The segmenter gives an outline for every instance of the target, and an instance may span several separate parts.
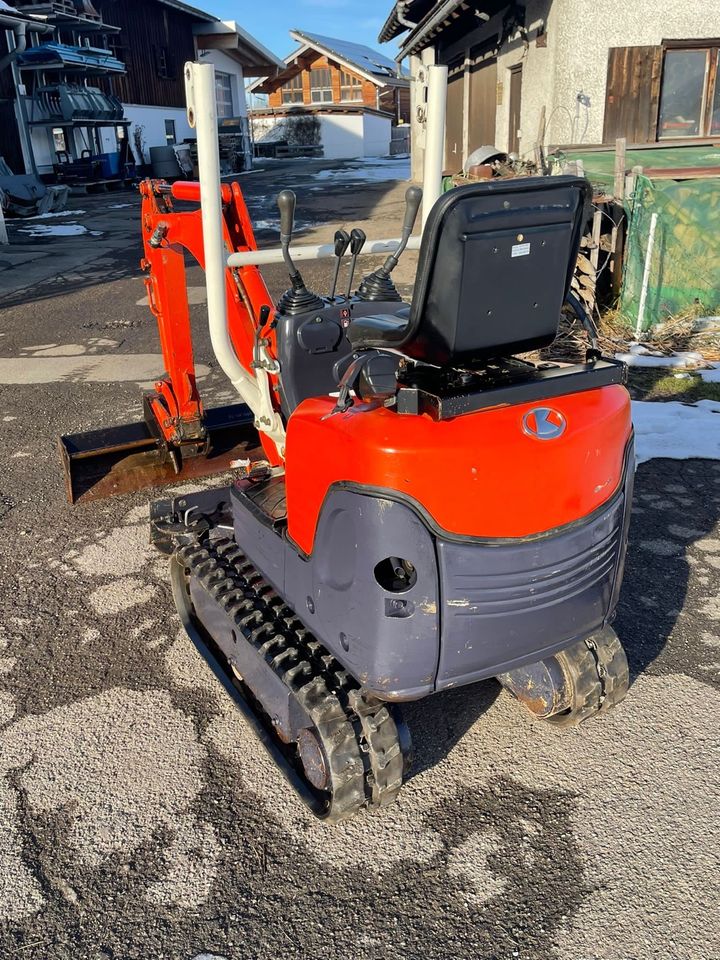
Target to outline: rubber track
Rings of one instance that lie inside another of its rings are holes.
[[[626,656],[619,638],[611,627],[606,627],[599,633],[577,643],[555,655],[568,682],[573,686],[573,706],[565,712],[549,717],[545,722],[559,728],[576,726],[591,717],[607,711],[625,698],[629,684],[629,670]]]
[[[253,645],[268,665],[291,691],[304,711],[311,719],[325,751],[331,785],[323,819],[332,822],[350,818],[363,808],[376,809],[393,801],[402,785],[404,760],[394,715],[385,703],[361,690],[356,681],[305,627],[292,610],[267,582],[231,538],[213,539],[206,535],[178,549],[176,555],[188,573],[194,575],[208,592],[225,610],[245,639]],[[302,763],[296,760],[297,771],[303,776]]]

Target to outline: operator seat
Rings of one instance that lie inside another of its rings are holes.
[[[412,301],[407,320],[397,315],[371,315],[354,320],[346,333],[355,351],[389,350],[433,366],[474,368],[489,360],[551,345],[557,334],[562,306],[567,299],[592,190],[586,178],[559,176],[486,181],[453,189],[439,198],[432,208],[423,233]]]

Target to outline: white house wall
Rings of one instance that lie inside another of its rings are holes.
[[[185,109],[170,107],[159,107],[131,104],[123,104],[125,116],[131,123],[128,134],[133,154],[135,154],[135,146],[134,131],[139,126],[143,127],[142,136],[144,148],[144,161],[149,162],[149,147],[166,146],[165,120],[175,120],[176,142],[181,143],[184,139],[195,138],[195,133],[189,125]]]
[[[323,148],[323,154],[326,159],[344,159],[361,157],[365,156],[363,121],[363,114],[339,114],[337,115],[320,115],[321,141]]]
[[[324,158],[333,160],[383,156],[388,156],[391,134],[391,120],[368,113],[344,114],[316,114],[320,124],[320,142],[322,146]],[[256,117],[252,119],[253,138],[258,143],[269,143],[285,139],[287,134],[284,128],[287,119],[282,115],[275,116]]]
[[[634,0],[620,5],[613,0],[528,0],[526,23],[530,36],[541,19],[545,20],[547,47],[538,47],[533,38],[526,48],[518,34],[507,42],[498,58],[498,81],[502,86],[496,126],[496,145],[503,150],[508,147],[510,66],[523,62],[520,154],[532,157],[537,136],[541,107],[546,106],[546,143],[602,143],[609,48],[647,45],[654,46],[671,39],[710,39],[720,35],[720,8],[715,0],[673,0],[660,4],[655,0]],[[580,92],[590,99],[590,107],[578,106],[577,96]]]
[[[364,125],[363,146],[365,157],[380,157],[389,155],[391,133],[391,123],[390,119],[370,114],[363,114]]]
[[[581,142],[598,143],[602,141],[607,75],[608,50],[616,46],[659,45],[663,40],[713,38],[720,36],[720,5],[717,0],[668,0],[660,4],[655,0],[637,0],[622,3],[621,9],[611,0],[555,0],[554,16],[558,33],[555,67],[555,106],[573,109],[576,93],[580,90],[589,95],[591,101],[587,130]],[[560,127],[557,142],[565,142],[570,129]]]
[[[526,7],[526,28],[532,38],[539,24],[546,23],[547,47],[537,47],[533,39],[527,48],[519,36],[512,37],[503,47],[498,57],[497,77],[498,85],[495,146],[506,151],[509,145],[510,68],[520,63],[523,67],[522,80],[521,113],[519,146],[521,156],[532,158],[537,137],[542,106],[546,106],[546,124],[549,136],[556,142],[561,120],[567,120],[564,106],[559,106],[555,110],[554,89],[555,80],[554,69],[558,36],[558,0],[528,0]]]

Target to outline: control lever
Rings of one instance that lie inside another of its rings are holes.
[[[346,252],[351,240],[350,236],[345,230],[337,230],[334,236],[334,252],[336,260],[333,282],[330,297],[331,302],[335,300],[335,295],[339,274],[340,267],[342,258]]]
[[[302,277],[292,259],[289,249],[293,231],[296,202],[296,196],[292,190],[287,189],[280,192],[277,199],[278,206],[280,213],[280,239],[282,255],[290,276],[291,288],[284,293],[277,305],[277,312],[292,315],[322,308],[323,302],[317,295],[306,288]]]
[[[292,237],[296,204],[296,195],[292,190],[286,189],[280,192],[277,198],[277,203],[280,214],[280,239],[282,254],[293,284],[297,278],[302,279],[289,253],[289,247]]]
[[[406,209],[401,232],[400,242],[396,251],[387,258],[381,268],[368,275],[362,282],[358,291],[360,299],[368,301],[400,301],[401,299],[390,277],[407,245],[416,220],[422,198],[422,188],[415,186],[410,186],[407,190],[405,196]]]
[[[361,229],[355,228],[351,231],[350,238],[350,248],[352,256],[348,280],[346,299],[350,300],[352,283],[356,266],[357,258],[363,247],[366,241],[366,233]]]

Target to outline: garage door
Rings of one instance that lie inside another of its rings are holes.
[[[494,145],[496,136],[497,70],[497,61],[493,59],[473,64],[470,69],[469,137],[468,142],[468,148],[470,152],[484,145]]]
[[[463,106],[464,74],[463,59],[449,65],[448,74],[445,149],[444,170],[448,173],[455,173],[461,171],[463,166]]]

